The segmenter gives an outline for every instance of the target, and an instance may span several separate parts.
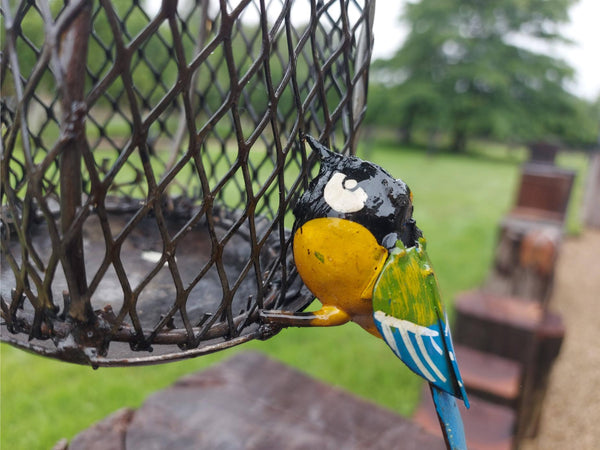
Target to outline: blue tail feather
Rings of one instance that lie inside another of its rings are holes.
[[[435,407],[446,442],[450,449],[455,450],[466,450],[467,448],[463,424],[460,412],[457,405],[455,397],[451,395],[431,384],[430,385],[433,399]]]

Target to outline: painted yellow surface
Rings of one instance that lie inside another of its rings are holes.
[[[330,316],[330,323],[347,315],[352,320],[373,334],[378,335],[372,319],[373,310],[371,301],[374,285],[388,255],[388,251],[378,243],[373,235],[362,225],[347,220],[335,218],[317,218],[306,223],[295,233],[293,245],[295,264],[305,284],[325,307],[317,313],[323,316]]]

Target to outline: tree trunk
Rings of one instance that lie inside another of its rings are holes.
[[[463,153],[466,151],[467,137],[465,129],[455,128],[453,132],[453,139],[452,144],[450,150],[455,153]]]
[[[400,139],[402,144],[407,145],[411,145],[412,143],[412,126],[408,126],[404,125],[400,130]]]
[[[413,143],[413,130],[416,113],[416,108],[412,104],[406,112],[405,118],[402,122],[400,131],[401,135],[401,142],[405,145],[409,145]]]

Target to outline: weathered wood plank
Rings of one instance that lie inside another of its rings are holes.
[[[542,164],[528,163],[523,166],[520,185],[511,215],[521,216],[542,220],[555,220],[564,223],[575,175],[574,171],[557,167],[549,164]]]
[[[128,407],[115,412],[93,426],[87,429],[75,436],[68,447],[70,449],[101,450],[111,449],[112,450],[125,450],[125,438],[128,426],[136,412]],[[56,446],[54,450],[59,450]]]
[[[483,352],[487,352],[526,364],[531,360],[535,342],[535,333],[543,318],[543,310],[540,304],[535,302],[525,302],[515,298],[498,296],[485,291],[472,291],[461,293],[455,300],[456,320],[453,334],[455,342]]]
[[[495,403],[516,409],[520,393],[520,384],[522,380],[523,370],[522,364],[506,358],[472,349],[466,346],[457,344],[454,347],[464,384],[469,395],[476,395],[481,398]]]
[[[551,371],[562,346],[565,334],[565,326],[561,315],[554,312],[547,312],[536,332],[536,348],[531,362],[526,371],[526,376],[524,380],[523,395],[519,411],[519,425],[518,429],[519,439],[523,437],[535,437],[538,432],[542,409],[549,383]]]
[[[497,295],[518,297],[525,301],[537,301],[547,306],[553,289],[556,263],[559,253],[563,235],[562,223],[536,220],[531,220],[516,216],[507,215],[500,225],[497,245],[493,264],[488,278],[485,284],[485,290]]]
[[[123,447],[109,447],[116,449],[229,449],[388,449],[445,449],[443,440],[426,432],[411,421],[341,390],[310,378],[303,374],[257,353],[241,353],[210,369],[184,377],[172,386],[153,395],[134,413],[123,437],[119,423],[115,431],[122,439]],[[98,435],[93,426],[76,437],[69,448],[73,450],[90,447],[75,445],[81,442],[91,442],[84,437]],[[105,423],[100,423],[105,434],[110,434]]]

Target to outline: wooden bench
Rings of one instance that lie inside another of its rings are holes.
[[[464,379],[467,390],[502,405],[510,405],[516,413],[515,432],[517,441],[525,437],[535,437],[552,366],[559,353],[565,331],[561,316],[544,309],[539,302],[525,302],[521,299],[500,296],[484,291],[471,291],[459,295],[455,302],[456,318],[453,336],[458,349],[457,356],[459,363],[465,372]],[[484,382],[479,379],[488,376],[488,393],[482,394]],[[476,367],[487,364],[489,370],[479,369],[477,373],[473,373]],[[495,378],[503,380],[502,384],[492,388]],[[516,400],[513,396],[516,382],[519,390]],[[468,352],[458,353],[464,346],[468,346]],[[496,362],[496,357],[501,357],[506,364]],[[501,373],[492,375],[493,368],[497,368]],[[500,392],[511,393],[503,397]],[[508,364],[506,360],[513,362]]]
[[[464,383],[468,390],[468,395],[472,395],[495,404],[507,406],[517,410],[522,380],[522,366],[516,361],[489,353],[483,352],[457,343],[454,347],[456,356]]]
[[[499,295],[520,297],[525,300],[539,301],[546,305],[551,297],[556,263],[562,241],[564,225],[575,175],[574,171],[560,168],[547,164],[528,163],[523,166],[520,183],[516,196],[514,206],[501,222],[494,260],[484,289]]]
[[[526,163],[522,168],[520,184],[515,201],[514,206],[509,215],[535,220],[548,221],[554,221],[560,224],[564,223],[568,207],[575,175],[575,171],[561,168],[547,164]]]
[[[508,215],[501,223],[494,260],[488,277],[484,286],[485,290],[498,295],[518,297],[525,301],[534,301],[547,305],[552,294],[556,265],[562,240],[562,224],[534,221],[515,216]]]

